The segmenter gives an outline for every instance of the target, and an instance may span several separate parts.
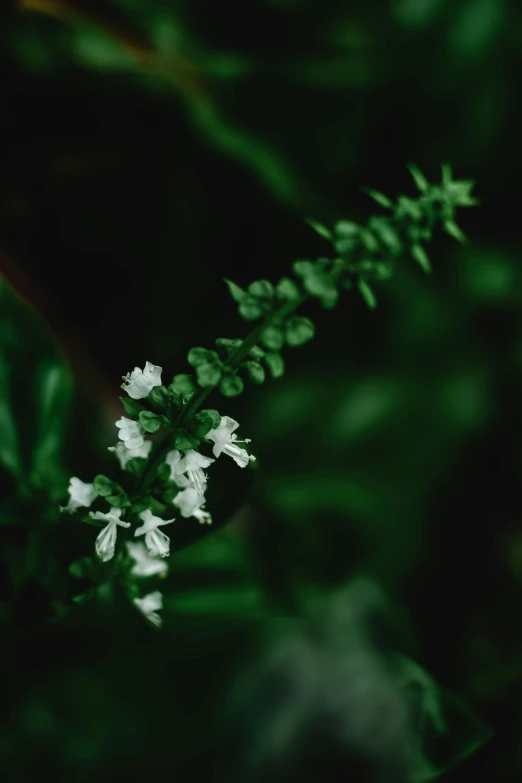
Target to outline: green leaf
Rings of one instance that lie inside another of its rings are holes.
[[[241,303],[246,294],[244,290],[242,289],[236,284],[230,280],[225,278],[224,281],[227,285],[230,293],[232,297],[236,302]]]
[[[220,425],[221,417],[217,410],[211,409],[207,409],[199,412],[194,418],[191,430],[198,438],[204,438],[210,430],[215,429]]]
[[[129,397],[120,397],[120,401],[121,401],[126,412],[131,419],[136,420],[138,419],[140,413],[145,410],[144,406],[135,400]]]
[[[10,473],[16,477],[20,476],[22,469],[21,458],[18,437],[14,415],[12,409],[9,388],[9,366],[5,357],[0,354],[0,461]]]
[[[393,204],[392,200],[388,197],[380,192],[369,188],[363,187],[362,190],[365,193],[380,205],[386,208],[392,208]]]
[[[256,345],[254,345],[249,351],[249,356],[256,360],[261,359],[265,355],[265,351],[263,349]]]
[[[284,361],[282,357],[279,353],[275,352],[265,353],[264,360],[270,371],[273,378],[276,379],[280,377],[284,374]]]
[[[412,257],[416,260],[423,270],[424,272],[429,273],[432,271],[429,259],[424,248],[420,244],[412,245],[411,252]]]
[[[374,217],[370,219],[369,224],[378,237],[381,242],[389,248],[391,252],[397,254],[401,252],[403,247],[402,241],[398,233],[387,218],[381,217]]]
[[[302,278],[306,278],[313,273],[314,269],[314,263],[309,260],[296,260],[293,264],[293,268],[294,272],[297,276]]]
[[[251,381],[256,384],[262,383],[265,379],[265,372],[262,366],[258,362],[254,361],[247,361],[245,364]]]
[[[197,449],[200,443],[199,439],[191,434],[184,428],[180,428],[176,434],[175,441],[174,445],[176,449],[181,450]]]
[[[266,347],[272,350],[279,350],[284,344],[285,338],[284,331],[281,327],[273,325],[269,325],[262,331],[261,340]]]
[[[249,285],[248,290],[251,295],[257,298],[272,298],[274,294],[274,287],[269,281],[265,280],[258,280],[260,281],[255,281]]]
[[[126,463],[125,470],[130,474],[136,477],[141,477],[148,460],[146,458],[136,457],[131,459]]]
[[[225,348],[228,355],[239,348],[242,344],[244,342],[240,339],[217,338],[215,342],[217,346]]]
[[[147,397],[147,399],[150,405],[158,410],[163,411],[168,408],[172,400],[168,389],[164,386],[155,386],[150,392]]]
[[[120,486],[116,485],[117,487],[117,491],[110,495],[106,497],[107,502],[112,506],[121,508],[128,507],[132,505],[126,493]]]
[[[347,239],[353,239],[357,238],[359,234],[360,228],[357,223],[352,221],[342,220],[336,223],[334,227],[336,234],[341,237]]]
[[[188,363],[197,368],[198,366],[215,362],[219,357],[215,351],[206,349],[201,347],[195,347],[190,350],[187,356]]]
[[[264,313],[263,308],[256,297],[247,294],[239,306],[239,314],[246,320],[256,320]]]
[[[188,399],[196,392],[196,386],[192,376],[187,374],[177,374],[168,388],[173,392],[181,394],[184,398]]]
[[[298,346],[307,342],[312,339],[315,333],[315,326],[311,320],[302,316],[294,316],[286,322],[286,341],[289,346]]]
[[[366,228],[361,228],[360,234],[361,240],[364,246],[369,253],[377,253],[380,248],[379,242],[375,236],[373,232]]]
[[[199,385],[204,388],[211,388],[218,385],[222,374],[222,363],[219,361],[215,361],[204,364],[198,365],[196,372]]]
[[[377,305],[377,301],[375,296],[371,288],[365,280],[360,279],[357,284],[359,290],[369,309],[375,309]]]
[[[305,221],[312,229],[322,237],[328,240],[332,240],[332,232],[321,223],[315,220],[306,217]]]
[[[238,395],[242,392],[244,388],[244,384],[242,380],[239,376],[235,375],[227,375],[222,379],[220,386],[220,390],[223,395],[229,397],[233,397]]]
[[[156,433],[161,427],[170,424],[169,420],[164,416],[148,411],[142,411],[139,416],[139,422],[142,428],[148,433]]]
[[[407,167],[411,174],[414,180],[415,184],[420,192],[424,192],[428,189],[429,185],[428,181],[419,169],[413,164],[409,164]]]

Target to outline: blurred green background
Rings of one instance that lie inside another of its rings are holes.
[[[522,335],[520,249],[522,6],[513,0],[228,0],[20,0],[2,5],[0,204],[0,515],[3,537],[0,588],[6,703],[0,755],[9,780],[180,780],[328,780],[347,770],[354,780],[404,780],[394,752],[406,742],[401,733],[384,739],[402,709],[378,661],[392,650],[417,661],[441,687],[457,695],[493,729],[493,739],[461,765],[451,766],[481,733],[465,708],[444,694],[448,745],[432,751],[418,718],[425,764],[417,780],[445,771],[446,781],[521,780],[522,516],[520,508]],[[379,308],[373,314],[352,294],[333,312],[309,309],[318,327],[315,341],[288,356],[286,377],[215,406],[238,419],[259,461],[246,476],[218,465],[208,499],[216,520],[212,532],[187,524],[172,532],[171,572],[165,582],[165,631],[155,634],[122,598],[116,610],[92,601],[70,610],[70,596],[83,589],[67,571],[70,562],[92,552],[93,529],[64,523],[55,512],[70,474],[86,479],[111,469],[120,375],[148,360],[165,367],[166,376],[185,371],[188,348],[246,334],[221,280],[278,279],[296,258],[316,258],[329,250],[302,218],[364,220],[375,210],[363,184],[391,195],[414,192],[405,164],[411,160],[434,182],[444,161],[452,162],[456,178],[475,178],[482,206],[465,212],[460,222],[471,241],[461,248],[443,236],[429,247],[435,273],[428,279],[409,261],[379,292]],[[335,725],[333,746],[319,742],[313,763],[306,755],[309,734],[326,723]],[[381,739],[364,754],[377,760],[368,778],[354,759],[370,735]],[[442,694],[430,679],[418,710],[430,723],[429,697]]]

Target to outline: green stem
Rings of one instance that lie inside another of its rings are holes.
[[[154,455],[149,461],[138,483],[136,490],[137,494],[145,491],[153,481],[159,466],[163,461],[167,453],[173,445],[177,431],[185,422],[190,421],[197,412],[204,401],[216,387],[201,388],[193,397],[188,404],[181,410],[172,430],[168,432],[158,444]],[[225,367],[230,370],[235,370],[239,367],[241,362],[258,341],[264,329],[274,321],[279,321],[285,318],[299,307],[305,301],[310,298],[308,294],[303,293],[299,298],[287,303],[270,314],[255,328],[250,332],[239,347],[230,355],[225,363]]]

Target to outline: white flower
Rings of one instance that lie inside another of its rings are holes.
[[[128,541],[126,545],[129,555],[133,558],[135,563],[130,572],[132,576],[141,577],[146,577],[154,575],[166,575],[168,571],[168,566],[165,561],[152,557],[149,555],[145,546],[142,542],[136,543]]]
[[[154,365],[147,361],[144,370],[142,370],[136,367],[131,373],[124,377],[122,387],[128,394],[132,398],[136,400],[147,397],[153,387],[161,385],[161,378],[162,368]]]
[[[212,517],[210,513],[199,508],[193,512],[192,516],[196,518],[201,524],[212,524]]]
[[[96,553],[101,560],[105,562],[111,559],[114,555],[117,536],[117,525],[128,528],[131,524],[120,519],[122,511],[120,508],[112,508],[108,513],[96,512],[88,514],[92,519],[108,520],[108,524],[99,534],[96,540],[95,545]]]
[[[127,442],[119,442],[113,447],[108,447],[108,450],[115,453],[120,463],[121,468],[124,469],[129,460],[136,457],[147,458],[152,447],[152,441],[146,439],[141,446],[132,449],[127,447]]]
[[[178,506],[183,517],[187,518],[195,515],[195,511],[199,509],[204,504],[205,500],[205,496],[199,493],[195,488],[189,487],[178,493],[174,498],[172,502]]]
[[[119,430],[118,436],[125,444],[128,449],[138,449],[143,446],[145,439],[144,440],[143,430],[140,424],[122,416],[116,423],[116,426]]]
[[[75,477],[71,477],[68,488],[69,500],[66,506],[60,507],[61,511],[73,512],[80,507],[89,507],[97,496],[97,493],[92,484],[86,483]]]
[[[137,598],[133,599],[133,602],[144,616],[154,625],[159,628],[162,624],[162,619],[158,613],[163,607],[163,598],[161,592],[155,591],[146,595],[142,598]]]
[[[192,449],[186,451],[184,457],[176,448],[167,454],[166,461],[171,469],[171,479],[175,481],[179,486],[186,487],[191,487],[197,490],[198,494],[204,494],[207,477],[203,470],[216,460],[204,456]]]
[[[140,528],[136,529],[134,535],[139,536],[145,534],[145,543],[150,555],[154,557],[167,557],[170,552],[170,540],[163,532],[157,529],[159,526],[163,526],[172,523],[174,519],[168,520],[164,520],[153,515],[148,508],[139,515],[144,523]]]
[[[214,442],[213,453],[215,457],[219,457],[222,452],[232,457],[237,464],[242,468],[246,467],[249,461],[255,461],[255,457],[251,455],[243,448],[238,447],[236,443],[250,443],[249,438],[242,441],[237,440],[235,431],[239,426],[238,422],[227,416],[221,418],[219,426],[207,433],[206,437]]]

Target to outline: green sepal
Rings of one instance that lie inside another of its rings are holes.
[[[375,309],[377,305],[377,301],[372,289],[364,279],[360,279],[357,284],[359,290],[369,309]]]
[[[82,523],[84,523],[97,528],[101,528],[106,526],[106,521],[90,517],[88,514],[85,514],[80,517]]]
[[[259,362],[255,361],[246,361],[245,364],[250,379],[253,383],[258,384],[263,383],[265,379],[265,370]]]
[[[279,350],[284,345],[285,337],[283,328],[275,325],[269,325],[262,331],[261,340],[266,347],[272,350]]]
[[[254,345],[249,351],[249,356],[256,360],[261,359],[265,355],[265,351],[263,349],[256,345]]]
[[[177,450],[183,451],[191,449],[197,449],[200,443],[200,440],[189,432],[184,428],[180,428],[176,434],[174,445]]]
[[[231,280],[225,278],[224,281],[227,285],[230,293],[235,302],[241,303],[246,294],[247,293]]]
[[[414,180],[415,184],[420,192],[424,192],[428,189],[429,185],[427,180],[418,167],[410,163],[407,167],[411,174]]]
[[[241,316],[246,320],[255,320],[262,316],[264,311],[258,299],[252,295],[246,294],[244,298],[241,302],[238,309]]]
[[[332,234],[330,230],[325,226],[321,223],[315,220],[306,217],[305,221],[314,231],[322,237],[328,240],[332,240]]]
[[[417,244],[411,247],[411,253],[412,257],[416,260],[425,273],[431,273],[432,270],[430,262],[425,250],[421,245]]]
[[[107,502],[112,506],[120,508],[126,508],[131,506],[132,504],[126,493],[120,485],[116,485],[117,491],[110,495],[106,497]]]
[[[225,350],[228,356],[242,345],[243,341],[240,339],[217,338],[215,342],[218,347],[226,349]]]
[[[387,218],[383,217],[374,217],[369,220],[369,225],[378,237],[379,240],[394,254],[398,254],[402,252],[403,244],[401,239],[398,233]]]
[[[148,433],[156,433],[161,427],[165,427],[170,424],[170,420],[166,417],[164,415],[156,414],[150,411],[142,411],[139,416],[139,422],[142,428]]]
[[[166,462],[162,462],[159,466],[157,470],[156,477],[161,483],[166,483],[171,481],[171,468]]]
[[[463,244],[466,242],[466,237],[459,227],[454,221],[450,220],[446,220],[444,223],[444,229],[448,235],[452,236],[455,239],[460,243]]]
[[[259,280],[255,281],[248,286],[248,292],[253,296],[257,298],[269,299],[274,296],[274,289],[273,284],[266,280]]]
[[[283,357],[277,352],[270,352],[265,354],[264,361],[268,367],[271,374],[272,378],[276,379],[282,376],[284,372],[285,367]]]
[[[173,402],[171,394],[165,386],[155,386],[150,392],[147,397],[147,399],[150,405],[157,410],[163,411],[168,409],[169,405]]]
[[[244,382],[239,376],[235,375],[226,375],[222,380],[220,386],[220,390],[223,395],[229,397],[233,397],[239,395],[243,391],[244,387]]]
[[[197,438],[204,438],[210,430],[215,429],[218,427],[221,421],[221,417],[218,411],[213,409],[206,409],[199,412],[194,418],[191,428],[191,430]]]
[[[142,411],[146,410],[144,406],[135,400],[129,397],[120,397],[120,401],[121,401],[126,412],[131,419],[136,420],[138,419],[139,415]]]
[[[381,206],[385,208],[392,208],[393,204],[392,200],[384,194],[378,191],[369,188],[363,187],[361,190],[367,195],[375,201]]]
[[[131,503],[126,493],[120,485],[112,481],[107,477],[99,473],[94,479],[93,484],[95,490],[100,497],[102,497],[112,506],[123,508],[131,506]]]
[[[198,365],[196,369],[197,380],[200,386],[204,388],[211,388],[218,385],[222,374],[222,364],[220,360]]]
[[[98,474],[93,481],[93,486],[98,496],[102,497],[106,497],[113,493],[114,482],[110,479],[102,474]]]
[[[219,359],[218,355],[215,351],[206,349],[202,347],[195,347],[190,350],[187,356],[188,363],[192,366],[197,368],[198,366],[212,363]]]
[[[277,285],[276,289],[278,297],[282,300],[287,301],[296,301],[301,297],[301,293],[297,284],[289,278],[283,276]]]
[[[189,399],[196,391],[196,386],[192,376],[188,374],[179,374],[174,377],[172,383],[168,386],[169,390],[176,394],[181,394],[185,399]]]
[[[139,478],[143,473],[145,467],[147,463],[147,459],[140,457],[135,457],[127,461],[125,466],[125,470],[132,475]]]
[[[307,342],[315,336],[315,326],[311,320],[302,316],[294,316],[286,322],[286,341],[289,346],[299,346]]]

